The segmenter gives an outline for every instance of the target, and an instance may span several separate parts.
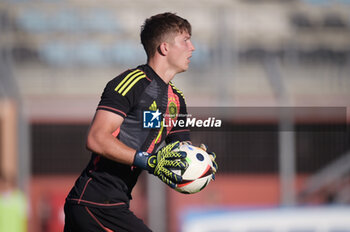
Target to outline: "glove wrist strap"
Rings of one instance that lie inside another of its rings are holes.
[[[134,158],[134,160],[133,165],[140,168],[145,170],[149,170],[147,163],[148,163],[148,159],[150,155],[149,153],[140,151],[136,151]]]
[[[153,173],[154,171],[154,167],[151,167],[152,163],[154,162],[152,162],[155,157],[152,156],[152,154],[145,152],[141,151],[137,151],[135,154],[133,165],[140,168],[149,171],[147,172]],[[151,161],[151,165],[150,164]]]

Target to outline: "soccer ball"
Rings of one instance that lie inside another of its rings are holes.
[[[188,167],[184,170],[177,170],[173,169],[172,171],[177,174],[182,176],[183,179],[181,183],[177,184],[176,191],[187,194],[191,194],[199,192],[203,189],[208,185],[212,178],[212,169],[213,165],[210,157],[207,152],[200,148],[187,144],[183,144],[176,150],[179,151],[186,152],[187,157],[183,159],[188,163]]]

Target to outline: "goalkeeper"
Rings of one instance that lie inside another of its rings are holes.
[[[181,177],[172,172],[170,168],[184,169],[187,165],[178,159],[187,155],[175,150],[181,141],[190,141],[189,128],[171,127],[163,127],[161,120],[162,114],[168,120],[176,120],[187,114],[185,102],[182,92],[175,87],[171,82],[175,75],[188,69],[192,53],[195,49],[191,41],[191,26],[188,21],[172,13],[163,13],[151,17],[145,20],[140,33],[141,41],[147,55],[147,63],[126,71],[108,82],[103,92],[87,136],[87,147],[92,153],[90,162],[79,177],[66,199],[65,208],[65,232],[92,231],[152,231],[128,209],[132,190],[142,170],[146,170],[174,189],[177,183],[181,182]],[[167,145],[162,147],[164,141]]]

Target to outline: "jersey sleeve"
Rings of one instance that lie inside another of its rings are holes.
[[[180,126],[180,124],[177,124],[177,126],[173,127],[166,138],[166,143],[169,143],[177,141],[191,141],[190,136],[190,131],[188,127],[186,126]],[[184,97],[183,96],[182,92],[181,91],[179,95],[180,107],[178,119],[179,121],[181,120],[185,122],[186,122],[187,118],[187,109]]]
[[[130,110],[136,103],[147,85],[150,82],[146,75],[140,70],[137,69],[132,71],[127,71],[108,82],[102,94],[100,101],[98,105],[97,110],[106,110],[117,114],[125,118]]]

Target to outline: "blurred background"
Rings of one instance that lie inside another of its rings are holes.
[[[85,0],[1,0],[0,5],[0,166],[1,175],[0,231],[61,232],[64,222],[63,206],[65,197],[91,156],[85,148],[86,133],[105,84],[124,70],[145,63],[146,57],[139,40],[139,31],[144,19],[154,14],[169,11],[188,19],[193,27],[192,40],[196,48],[188,71],[179,75],[173,83],[185,94],[190,113],[201,106],[224,121],[225,129],[212,131],[195,130],[192,134],[193,144],[206,143],[216,154],[220,169],[214,182],[201,192],[193,195],[180,194],[166,187],[156,178],[143,173],[133,192],[132,210],[155,231],[183,232],[252,231],[333,231],[350,232],[350,142],[349,138],[350,72],[350,0],[196,0],[188,1],[151,0],[145,1],[107,0],[103,1]]]

